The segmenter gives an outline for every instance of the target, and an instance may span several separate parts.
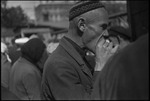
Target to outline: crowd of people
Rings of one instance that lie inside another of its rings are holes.
[[[131,34],[128,29],[118,26],[108,27],[109,20],[109,16],[107,11],[102,3],[97,1],[82,1],[73,5],[69,12],[69,25],[68,32],[59,42],[54,51],[50,55],[47,51],[47,48],[43,41],[37,37],[32,37],[26,42],[18,46],[14,41],[14,45],[16,50],[15,52],[13,48],[8,49],[6,45],[1,41],[1,91],[2,99],[5,100],[9,99],[14,100],[125,100],[129,99],[134,100],[145,100],[149,99],[149,64],[148,60],[149,52],[149,45],[148,41],[149,41],[148,33],[142,36],[134,42],[132,42]]]

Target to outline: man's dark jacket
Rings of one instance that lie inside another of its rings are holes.
[[[90,99],[90,95],[92,90],[92,85],[93,81],[92,79],[92,75],[89,69],[83,60],[81,56],[75,49],[72,45],[72,44],[68,42],[65,38],[62,38],[60,42],[60,44],[57,48],[47,60],[45,64],[44,69],[42,83],[42,91],[43,99],[50,100],[70,100],[77,99],[75,100],[81,99],[79,100],[86,99]]]

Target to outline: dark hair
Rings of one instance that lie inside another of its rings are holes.
[[[34,64],[38,62],[42,56],[43,53],[46,47],[46,46],[43,42],[43,41],[38,38],[35,38],[31,39],[21,47],[21,49],[22,57],[26,58],[28,60],[32,63],[34,63]]]

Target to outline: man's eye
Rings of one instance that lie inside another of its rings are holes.
[[[101,29],[106,30],[108,26],[107,24],[104,24],[100,26],[103,28]]]

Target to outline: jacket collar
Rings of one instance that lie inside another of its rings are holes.
[[[89,69],[86,65],[84,61],[81,56],[72,45],[73,44],[69,43],[64,37],[60,40],[60,44],[68,53],[68,55],[69,53],[71,57],[74,58],[77,63],[81,66],[81,70],[85,73],[92,79],[92,75],[90,70]]]
[[[70,43],[71,43],[71,44],[80,55],[83,59],[84,58],[86,57],[86,53],[83,49],[70,39],[64,36],[65,39]]]

